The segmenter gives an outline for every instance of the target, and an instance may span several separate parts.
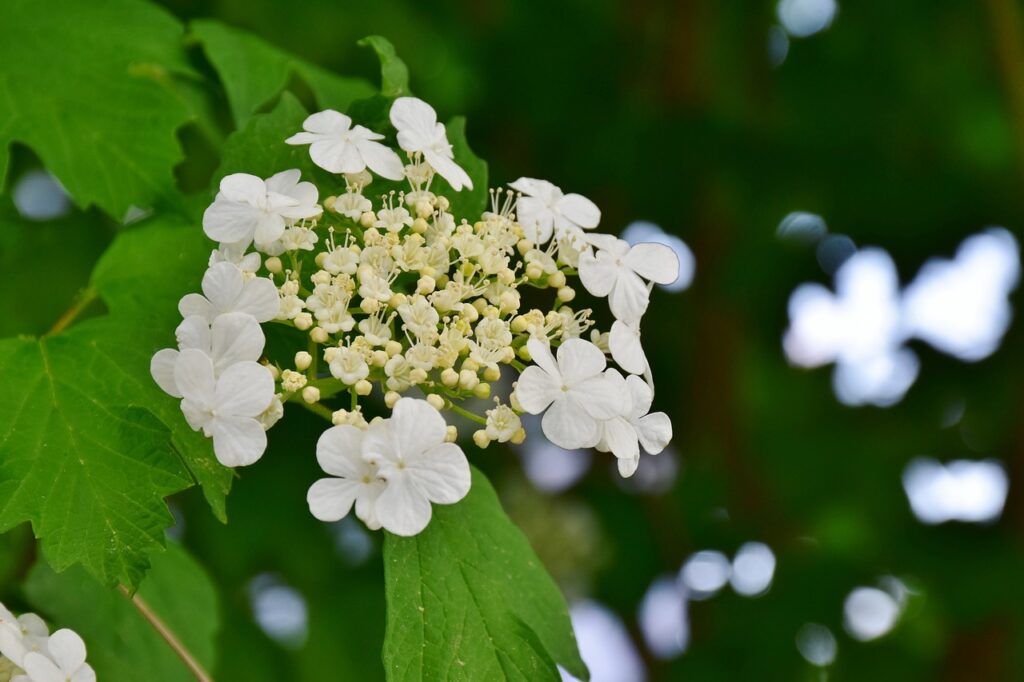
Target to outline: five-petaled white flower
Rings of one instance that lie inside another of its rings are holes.
[[[603,373],[606,366],[605,355],[596,345],[581,339],[569,339],[558,347],[556,360],[546,342],[532,337],[526,345],[535,364],[526,368],[519,377],[515,391],[517,399],[524,410],[532,414],[539,414],[547,410],[542,420],[542,431],[551,442],[565,449],[576,449],[596,446],[601,436],[600,422],[617,416],[622,397]]]
[[[334,110],[325,110],[311,115],[303,121],[303,131],[291,136],[285,142],[291,145],[310,145],[310,157],[316,165],[332,173],[356,174],[368,168],[384,178],[399,180],[403,178],[403,163],[395,152],[379,142],[384,136],[374,132],[361,125],[352,126],[351,118]]]
[[[386,481],[386,486],[377,499],[375,507],[376,518],[385,529],[397,535],[408,536],[416,535],[426,527],[432,516],[432,504],[452,504],[459,501],[468,493],[471,483],[470,468],[465,455],[459,446],[445,441],[447,427],[444,419],[437,410],[424,400],[401,397],[395,404],[391,418],[371,425],[362,442],[363,458],[378,466],[378,475]]]
[[[213,362],[215,375],[219,376],[226,368],[240,361],[257,361],[262,354],[265,342],[265,336],[258,322],[249,313],[225,313],[216,317],[211,327],[203,317],[196,315],[187,316],[175,331],[179,349],[193,348],[204,352]],[[151,360],[150,369],[155,382],[167,393],[178,398],[182,398],[174,379],[174,369],[179,356],[179,350],[169,348],[158,351]]]
[[[31,652],[45,650],[49,635],[49,631],[44,621],[37,615],[33,613],[25,613],[16,617],[0,603],[0,655],[10,660],[15,666],[22,667],[24,657]]]
[[[365,431],[350,425],[338,425],[329,429],[322,434],[317,443],[316,456],[321,468],[333,477],[319,479],[310,488],[307,494],[307,501],[312,515],[322,521],[337,521],[347,515],[354,505],[356,515],[372,530],[380,529],[381,525],[375,514],[376,502],[386,484],[378,475],[377,465],[363,459]]]
[[[244,243],[268,244],[280,238],[288,224],[298,220],[312,218],[323,212],[317,203],[318,193],[316,186],[308,182],[299,182],[300,170],[293,169],[275,174],[265,181],[253,175],[240,173],[225,176],[220,183],[220,189],[213,202],[206,210],[203,217],[203,229],[210,238],[220,242],[233,244]]]
[[[625,241],[609,235],[592,235],[589,240],[597,249],[596,255],[588,252],[581,254],[579,262],[579,273],[580,279],[587,291],[598,297],[608,297],[610,308],[615,318],[632,325],[637,325],[648,307],[650,291],[644,279],[665,285],[674,281],[678,276],[679,265],[678,258],[670,247],[656,243],[639,243],[631,246]]]
[[[201,429],[207,437],[212,437],[215,454],[221,463],[230,467],[249,465],[258,460],[265,450],[267,441],[264,429],[258,418],[271,404],[274,398],[274,381],[269,371],[259,363],[248,361],[237,362],[229,367],[217,378],[213,361],[202,351],[189,348],[181,351],[175,365],[174,384],[183,397],[181,408],[191,427],[197,431]]]
[[[397,140],[401,148],[410,154],[421,153],[428,164],[450,184],[455,191],[461,191],[463,187],[473,190],[473,184],[468,174],[454,162],[452,147],[447,138],[445,126],[437,120],[437,113],[429,104],[415,97],[400,97],[395,100],[390,111],[390,119],[397,131]]]
[[[516,202],[516,217],[527,238],[539,245],[547,242],[554,233],[558,239],[577,231],[593,229],[599,224],[601,215],[600,210],[592,201],[577,193],[564,194],[560,188],[546,180],[522,177],[511,183],[510,187],[523,194]]]
[[[230,263],[221,262],[209,267],[202,279],[202,295],[195,293],[186,294],[179,302],[179,311],[183,317],[197,315],[211,322],[219,315],[231,312],[241,312],[249,314],[258,322],[265,322],[274,318],[280,309],[280,299],[277,288],[269,278],[263,277],[246,278],[238,267]]]
[[[615,369],[609,369],[604,373],[622,399],[620,414],[601,423],[601,439],[597,446],[598,450],[613,453],[616,457],[620,474],[624,477],[631,477],[636,470],[639,462],[640,447],[650,454],[658,454],[666,447],[672,437],[672,426],[669,417],[663,412],[649,413],[653,398],[653,389],[638,376],[630,375],[624,379]]]
[[[96,675],[92,668],[86,661],[86,647],[80,636],[68,629],[62,629],[53,633],[47,643],[47,654],[40,652],[30,652],[25,655],[21,666],[27,674],[25,682],[96,682]],[[20,678],[16,677],[11,682]]]

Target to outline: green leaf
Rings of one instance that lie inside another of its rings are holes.
[[[125,595],[118,591],[103,588],[78,568],[58,575],[43,564],[38,564],[29,575],[25,588],[28,600],[39,613],[53,622],[55,626],[72,628],[82,636],[88,649],[88,660],[100,680],[145,680],[149,682],[191,682],[195,679],[170,647]],[[152,569],[137,594],[189,651],[208,671],[212,669],[215,657],[214,639],[220,625],[216,591],[208,577],[194,559],[175,543],[169,541],[167,551],[154,556]]]
[[[364,47],[371,47],[377,55],[381,66],[381,85],[380,94],[389,98],[394,98],[411,94],[409,87],[409,71],[404,61],[399,58],[392,43],[384,37],[377,35],[371,35],[360,40],[357,44]]]
[[[387,534],[384,549],[388,620],[383,657],[389,680],[405,682],[442,679],[483,680],[560,680],[556,662],[578,678],[587,679],[587,669],[580,658],[563,596],[542,566],[523,534],[507,518],[487,478],[474,468],[471,491],[466,498],[452,507],[434,506],[434,517],[424,532],[410,539]]]
[[[96,204],[120,220],[131,206],[176,205],[179,200],[171,170],[183,158],[175,131],[192,118],[188,107],[170,88],[171,74],[191,74],[182,47],[182,27],[170,14],[154,5],[130,0],[106,0],[84,3],[73,0],[9,0],[0,5],[0,123],[0,171],[5,167],[9,144],[17,140],[32,147],[81,207]]]
[[[473,181],[473,190],[465,189],[459,192],[453,190],[444,178],[437,176],[434,180],[436,187],[434,191],[448,198],[451,205],[451,210],[457,222],[464,217],[471,223],[478,219],[483,211],[487,210],[489,202],[488,187],[488,164],[476,155],[469,146],[465,135],[466,119],[460,115],[451,119],[446,128],[448,138],[452,145],[455,160],[467,173]]]
[[[212,20],[200,20],[190,23],[191,31],[203,46],[204,51],[218,73],[224,86],[236,125],[241,126],[285,88],[293,75],[300,77],[312,90],[319,106],[343,111],[355,100],[371,96],[374,92],[373,86],[363,79],[339,76],[287,53],[249,33]]]

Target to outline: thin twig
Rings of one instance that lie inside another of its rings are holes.
[[[98,294],[95,289],[89,288],[82,291],[73,305],[67,310],[62,315],[46,333],[45,336],[51,336],[61,332],[73,323],[86,308],[97,299]]]
[[[142,598],[139,594],[132,595],[126,587],[122,585],[118,588],[132,603],[139,612],[179,657],[188,669],[199,682],[213,682],[213,678],[206,671],[193,655],[170,629]]]

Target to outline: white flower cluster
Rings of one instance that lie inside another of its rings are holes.
[[[0,682],[96,682],[95,672],[86,662],[86,647],[80,636],[68,629],[61,629],[51,634],[45,622],[36,614],[29,612],[16,617],[0,603]]]
[[[206,234],[218,242],[199,293],[185,296],[178,307],[184,318],[177,331],[178,348],[159,351],[152,362],[153,377],[166,392],[182,399],[182,409],[191,426],[211,437],[218,459],[227,466],[251,465],[266,449],[265,431],[279,419],[286,401],[300,404],[333,422],[317,444],[317,461],[330,476],[313,484],[307,499],[314,516],[337,521],[352,509],[369,526],[402,535],[418,534],[429,522],[432,505],[457,503],[470,489],[470,471],[455,429],[439,414],[446,409],[481,425],[472,438],[478,446],[524,440],[521,413],[543,414],[542,427],[549,440],[565,448],[595,447],[615,454],[624,477],[636,471],[640,447],[658,454],[671,439],[671,425],[665,413],[650,413],[654,384],[640,341],[640,324],[654,283],[673,282],[679,266],[672,249],[656,243],[630,245],[611,236],[589,232],[599,224],[600,211],[590,200],[542,180],[521,178],[504,190],[491,190],[491,209],[469,220],[453,214],[450,200],[438,192],[441,177],[454,192],[474,185],[456,161],[444,127],[428,103],[406,96],[393,102],[389,116],[405,159],[383,143],[385,136],[353,123],[349,116],[330,110],[310,115],[287,144],[308,145],[312,162],[339,177],[342,192],[319,201],[319,190],[292,169],[265,180],[246,174],[227,175],[202,221]],[[307,337],[285,364],[262,361],[264,321],[291,327]],[[592,329],[591,310],[571,307],[576,294],[567,277],[576,276],[591,295],[607,298],[615,320],[607,334]],[[504,365],[521,372],[513,393],[480,415],[463,407],[464,400],[489,398]],[[376,394],[393,415],[366,420],[359,399]],[[545,309],[524,306],[529,289],[554,291],[554,304]],[[367,191],[375,176],[404,183],[374,194]],[[606,366],[608,354],[627,375]]]

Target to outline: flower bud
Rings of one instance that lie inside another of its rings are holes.
[[[369,315],[376,313],[379,309],[381,303],[376,299],[368,298],[362,300],[360,304],[360,309],[365,313]]]
[[[267,363],[263,365],[267,368],[267,369],[271,376],[275,382],[279,379],[280,375],[279,369],[274,365]]]
[[[432,205],[429,201],[421,200],[416,203],[415,210],[420,220],[421,220],[432,215],[434,210]],[[415,222],[412,228],[415,229]]]
[[[321,344],[326,343],[328,340],[329,334],[321,327],[318,326],[313,328],[310,332],[310,337],[314,343]]]
[[[518,413],[522,413],[523,411],[522,407],[519,402],[516,394],[514,390],[509,394],[509,405]]]
[[[446,368],[441,373],[441,380],[442,384],[450,388],[455,387],[459,381],[459,374],[453,368]]]
[[[528,324],[527,319],[523,315],[519,315],[511,320],[510,328],[512,332],[518,334],[526,331]]]
[[[389,306],[396,309],[401,305],[407,302],[407,296],[403,293],[394,293],[388,302]]]
[[[497,381],[501,378],[501,373],[500,368],[496,367],[487,367],[483,373],[483,378],[487,381],[492,382]]]
[[[296,328],[302,331],[309,330],[313,323],[311,314],[307,312],[297,314],[293,321]]]
[[[444,398],[437,394],[429,394],[426,398],[427,402],[436,409],[440,411],[444,408],[445,402]]]
[[[556,272],[548,276],[548,282],[550,286],[558,288],[564,287],[566,282],[566,278],[564,273],[560,271],[556,271]]]
[[[543,268],[539,263],[531,262],[526,266],[525,273],[528,278],[532,280],[540,279],[543,275]]]
[[[420,368],[416,368],[411,370],[409,374],[410,380],[415,384],[419,384],[427,381],[428,375],[426,371]]]
[[[567,286],[563,286],[558,290],[557,295],[558,299],[566,302],[570,301],[574,299],[576,294],[575,290],[572,288]]]
[[[377,367],[384,367],[386,364],[389,358],[388,354],[382,350],[375,350],[371,355],[371,360],[370,364]]]
[[[348,423],[348,413],[345,409],[340,409],[332,413],[332,423],[335,425],[343,425]]]
[[[320,389],[314,386],[306,386],[302,392],[302,400],[308,404],[317,403],[320,399]]]
[[[402,352],[402,344],[397,341],[393,340],[388,340],[384,345],[384,349],[387,354],[389,358],[394,356]]]
[[[394,407],[395,403],[401,398],[400,394],[394,391],[388,391],[385,395],[384,399],[386,407],[390,409]]]
[[[519,252],[521,256],[525,256],[526,253],[533,249],[535,245],[531,240],[527,239],[520,239],[516,245],[516,247]]]
[[[362,379],[355,384],[354,388],[357,395],[361,396],[365,396],[369,395],[372,391],[373,386],[371,382],[365,379]]]
[[[311,354],[305,351],[300,351],[295,354],[294,360],[296,368],[301,371],[308,369],[312,362],[312,358]]]
[[[485,399],[489,397],[491,392],[491,388],[490,384],[485,382],[480,382],[473,390],[474,396],[480,399]]]
[[[367,228],[371,228],[376,221],[376,217],[375,213],[371,211],[368,211],[363,213],[360,217],[359,223],[362,227]]]
[[[436,283],[433,277],[423,275],[420,277],[417,283],[417,287],[416,292],[422,295],[426,295],[429,294],[435,290]]]
[[[282,271],[283,267],[281,260],[277,256],[273,256],[266,259],[264,263],[265,266],[268,271],[275,274],[279,274]]]
[[[473,437],[473,441],[478,447],[482,449],[487,448],[490,443],[490,439],[487,435],[485,430],[481,429],[474,432]]]
[[[524,428],[519,428],[516,432],[510,439],[510,442],[517,445],[523,443],[526,437],[526,432]]]
[[[453,443],[457,441],[458,435],[457,429],[454,425],[450,425],[446,427],[446,432],[445,441],[448,442]]]
[[[468,370],[462,370],[459,374],[459,387],[466,390],[473,390],[480,383],[478,377],[475,372]]]

